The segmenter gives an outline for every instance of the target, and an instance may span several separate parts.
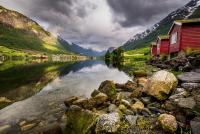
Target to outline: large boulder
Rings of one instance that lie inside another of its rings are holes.
[[[100,115],[97,122],[95,131],[97,132],[95,133],[115,133],[117,132],[119,127],[120,127],[119,122],[120,124],[120,115],[117,113],[111,113],[109,114],[104,114]]]
[[[163,100],[167,99],[168,96],[173,89],[177,86],[178,82],[177,78],[174,75],[174,74],[164,70],[156,72],[153,76],[149,78],[145,86],[145,89],[146,93],[158,99],[159,100]]]
[[[112,98],[116,95],[117,91],[116,93],[116,88],[114,82],[112,81],[107,80],[107,81],[102,82],[98,90],[101,92],[106,94],[109,98]]]
[[[162,114],[158,117],[158,121],[161,126],[162,126],[163,130],[167,131],[168,132],[175,133],[177,131],[178,125],[175,117],[171,115],[167,114]]]
[[[98,116],[98,115],[88,110],[84,110],[77,106],[72,105],[66,112],[67,121],[66,122],[66,127],[65,131],[66,133],[75,134],[86,134],[94,132],[94,129],[93,129],[96,123]]]

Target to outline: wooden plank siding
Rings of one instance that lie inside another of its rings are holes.
[[[181,37],[181,41],[180,45],[181,47],[180,49],[184,51],[188,49],[190,49],[195,50],[200,49],[200,25],[184,25],[182,26]]]
[[[165,55],[169,54],[169,39],[163,39],[161,40],[160,49],[160,53],[161,55]]]
[[[173,29],[172,30],[169,34],[170,35],[169,39],[170,43],[169,49],[169,53],[173,53],[178,52],[180,51],[180,47],[181,33],[181,26],[179,25],[174,25]],[[177,42],[173,44],[171,44],[172,36],[173,34],[177,33]]]

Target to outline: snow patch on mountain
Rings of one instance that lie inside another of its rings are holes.
[[[178,16],[183,16],[181,17],[186,19],[194,13],[196,9],[200,6],[200,0],[191,0],[190,2],[181,8],[171,13],[164,19],[150,28],[143,32],[144,33],[137,34],[132,38],[125,43],[126,44],[132,43],[138,40],[142,40],[143,39],[156,30],[164,20],[169,18],[173,19],[176,18]]]

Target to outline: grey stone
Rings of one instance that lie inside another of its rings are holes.
[[[180,92],[169,97],[170,100],[174,100],[179,98],[183,98],[187,96],[189,94],[185,91],[181,91],[183,92]]]
[[[185,73],[184,73],[180,75],[178,75],[178,79],[184,82],[191,83],[189,82],[195,83],[199,83],[200,81],[200,73],[196,72],[187,72]]]
[[[115,104],[111,104],[110,106],[109,104],[108,110],[110,113],[113,112],[115,112],[118,108]]]
[[[136,125],[138,117],[139,116],[128,115],[126,117],[125,115],[126,122],[127,120],[129,124],[133,126],[134,125]]]
[[[182,83],[181,86],[189,91],[191,91],[199,89],[200,91],[200,83]]]
[[[141,100],[144,104],[148,104],[147,105],[151,103],[151,97],[141,97]]]
[[[100,132],[111,133],[116,133],[119,127],[120,127],[119,122],[120,124],[120,117],[118,113],[111,113],[109,114],[104,114],[100,115],[97,122],[95,131],[97,132],[95,133],[102,133]]]
[[[192,133],[195,134],[199,134],[200,130],[200,120],[195,119],[191,121],[190,120],[190,124],[192,129]]]
[[[177,102],[177,105],[182,108],[193,109],[196,105],[196,103],[193,97],[188,97],[190,98],[184,98],[176,99],[175,102]]]

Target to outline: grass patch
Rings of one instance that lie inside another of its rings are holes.
[[[35,35],[35,34],[25,30],[14,28],[13,27],[1,24],[0,25],[0,45],[6,47],[10,49],[21,50],[30,50],[34,51],[50,53],[55,54],[70,54],[70,52],[65,49],[56,39],[47,35],[45,36],[47,37],[39,37]],[[37,29],[41,27],[36,26],[33,26],[35,28],[33,29]],[[47,38],[49,39],[44,39]],[[38,29],[40,30],[42,29]]]

